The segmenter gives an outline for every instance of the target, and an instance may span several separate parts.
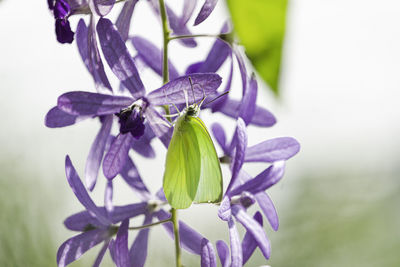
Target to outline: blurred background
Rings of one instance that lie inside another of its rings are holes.
[[[282,181],[269,191],[280,216],[280,229],[276,232],[265,226],[272,243],[272,255],[270,261],[265,261],[258,249],[247,266],[297,266],[400,266],[400,163],[400,90],[400,2],[392,0],[298,0],[289,2],[286,15],[286,29],[282,53],[281,71],[278,97],[259,79],[260,85],[258,103],[273,112],[279,122],[272,128],[249,127],[249,144],[255,144],[263,140],[280,136],[293,136],[302,144],[300,153],[287,162],[287,171]],[[1,120],[0,145],[0,266],[56,266],[56,250],[63,241],[75,234],[65,229],[62,223],[67,216],[83,209],[68,186],[64,172],[64,155],[69,154],[79,174],[83,177],[85,160],[100,124],[96,121],[86,121],[61,129],[49,129],[44,126],[44,117],[48,110],[56,104],[57,97],[64,92],[77,90],[94,91],[93,81],[80,58],[75,44],[63,45],[57,43],[54,32],[54,19],[48,10],[46,1],[23,1],[1,0],[0,5],[0,106]],[[217,207],[197,206],[179,213],[180,217],[212,241],[220,239],[229,240],[225,225],[216,217]],[[174,253],[173,244],[161,226],[151,230],[147,266],[165,266],[165,262],[173,263]],[[135,10],[132,22],[132,32],[160,44],[161,36],[160,26],[145,2],[141,0]],[[209,38],[199,39],[199,47],[195,50],[186,49],[175,43],[171,44],[171,57],[179,71],[184,71],[188,63],[203,59],[212,43]],[[163,168],[155,170],[153,161],[132,154],[144,180],[154,192],[161,186]],[[207,21],[193,29],[194,33],[216,33],[229,16],[226,3],[221,0]],[[136,200],[124,183],[115,178],[115,204],[127,204]],[[141,70],[142,78],[148,90],[158,88],[162,81],[148,70]],[[208,127],[216,120],[222,120],[233,130],[234,121],[218,115],[211,116],[206,110],[202,116]],[[96,247],[71,266],[90,266],[100,247]],[[102,206],[105,179],[101,176],[92,196]],[[159,141],[154,141],[159,166],[163,166],[165,151]],[[184,263],[188,266],[198,266],[198,257],[184,253]],[[246,167],[250,173],[256,174],[266,166],[254,164]],[[240,77],[234,80],[234,96],[239,97]],[[117,5],[109,17],[115,18],[122,5]],[[111,261],[108,254],[102,265],[110,267]],[[171,0],[166,2],[181,7],[181,1]],[[71,23],[74,30],[79,19],[73,17]],[[132,221],[131,225],[140,225],[140,218]],[[221,75],[226,75],[227,66],[222,66]]]

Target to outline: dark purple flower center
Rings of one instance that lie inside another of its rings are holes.
[[[139,139],[144,133],[145,128],[144,121],[141,115],[141,109],[134,106],[133,106],[126,109],[121,110],[120,112],[115,115],[119,117],[120,129],[120,133],[125,134],[130,132],[135,139]]]
[[[70,25],[68,20],[60,19],[56,19],[55,28],[56,26],[56,34],[58,42],[63,43],[72,43],[72,42],[74,39],[74,32],[72,32]]]

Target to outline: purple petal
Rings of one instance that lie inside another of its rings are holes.
[[[200,67],[203,65],[203,61],[199,61],[201,62],[197,62],[192,64],[188,66],[185,72],[185,74],[188,74],[195,73],[199,72]]]
[[[197,2],[197,0],[185,0],[184,3],[182,11],[182,15],[180,23],[182,25],[186,25],[189,20],[191,17],[196,6]]]
[[[129,53],[125,44],[115,26],[107,19],[101,18],[97,25],[97,31],[99,36],[100,42],[105,59],[114,73],[125,87],[130,91],[134,98],[139,98],[143,96],[145,92],[144,86],[141,80],[133,59]]]
[[[228,154],[226,143],[226,137],[225,132],[222,126],[218,123],[214,123],[211,128],[214,136],[217,142],[222,149],[224,153],[224,154]]]
[[[128,97],[116,96],[94,93],[79,91],[75,91],[73,92],[69,92],[62,95],[58,98],[58,108],[72,115],[89,116],[114,114],[114,113],[118,112],[123,108],[128,106],[132,104],[134,100]]]
[[[139,36],[131,37],[132,44],[136,49],[140,57],[144,62],[148,66],[159,75],[161,76],[163,71],[163,65],[162,67],[163,58],[162,51],[149,41]],[[169,70],[169,78],[172,80],[178,78],[179,75],[178,72],[170,60],[168,60]]]
[[[297,154],[300,149],[300,145],[294,138],[288,137],[277,138],[268,140],[247,148],[246,152],[245,161],[248,162],[273,162],[281,160],[286,160],[292,157]]]
[[[239,111],[239,117],[241,117],[244,121],[247,126],[252,120],[252,118],[255,112],[256,107],[257,91],[258,88],[256,78],[253,72],[250,82],[249,87],[246,91],[244,96],[241,102],[241,105]]]
[[[222,65],[230,55],[231,55],[232,51],[229,45],[223,41],[219,39],[216,39],[206,59],[199,69],[199,72],[216,72]]]
[[[240,196],[239,201],[240,204],[246,209],[252,205],[256,202],[255,196],[252,194],[248,192],[244,191]]]
[[[236,141],[236,145],[235,156],[233,160],[232,172],[232,176],[226,192],[228,192],[238,183],[237,178],[240,170],[244,162],[245,153],[247,145],[247,136],[246,127],[244,121],[240,118],[238,118],[237,123],[237,128],[235,133]]]
[[[55,30],[58,43],[59,42],[63,44],[66,43],[72,43],[74,39],[74,33],[71,29],[69,21],[65,19],[56,19],[55,24]]]
[[[69,184],[74,193],[83,206],[87,209],[89,213],[97,218],[99,222],[105,225],[109,225],[110,222],[92,200],[89,195],[82,183],[69,157],[70,156],[66,156],[65,166],[66,176]]]
[[[229,263],[228,259],[229,255],[229,249],[226,243],[222,240],[218,240],[216,244],[218,255],[220,259],[222,267],[229,267]]]
[[[217,267],[215,252],[213,247],[211,243],[205,238],[204,238],[201,243],[201,267]]]
[[[138,193],[140,197],[143,201],[148,201],[146,200],[150,199],[151,195],[149,191],[142,180],[138,171],[136,167],[130,157],[129,156],[123,168],[120,173],[125,182]]]
[[[260,192],[264,191],[275,184],[283,177],[285,166],[285,161],[279,161],[274,163],[268,168],[259,174],[253,179],[252,179],[230,191],[229,194],[231,196],[237,195],[244,191],[248,191],[254,195]]]
[[[111,239],[108,246],[110,254],[111,257],[114,263],[116,264],[115,245],[115,240],[113,239]]]
[[[65,0],[57,0],[55,3],[53,13],[54,11],[54,17],[57,19],[62,19],[66,18],[68,14],[69,14],[71,10],[69,5],[67,1]]]
[[[77,213],[70,216],[64,221],[64,225],[69,229],[75,231],[85,231],[89,226],[99,228],[104,228],[104,225],[100,223],[98,219],[92,215],[87,211],[84,211]],[[112,223],[118,223],[127,218],[131,218],[143,214],[147,211],[147,203],[145,202],[140,203],[132,204],[124,206],[115,206],[110,216]],[[107,216],[106,215],[106,211],[104,207],[99,209],[103,217]]]
[[[45,120],[45,125],[50,128],[54,128],[63,127],[75,124],[79,119],[79,117],[75,115],[72,115],[61,110],[56,106],[51,109],[46,115]]]
[[[204,237],[202,236],[197,232],[186,224],[180,221],[179,224],[180,241],[181,247],[190,252],[199,255],[201,254],[201,243]],[[156,214],[159,220],[164,220],[170,218],[171,215],[165,211],[164,210],[160,210]],[[163,226],[172,239],[173,238],[174,238],[172,223],[164,223]]]
[[[253,236],[250,232],[246,232],[246,233],[242,241],[243,261],[243,265],[245,265],[248,260],[251,256],[257,247],[257,243]],[[257,222],[258,222],[261,227],[263,226],[263,222],[261,213],[258,212],[257,211],[253,217],[253,219]]]
[[[243,96],[246,90],[247,82],[247,72],[245,63],[240,51],[238,50],[240,49],[234,48],[233,51],[235,55],[239,65],[239,69],[241,74],[242,82],[242,84]]]
[[[231,218],[231,210],[230,201],[231,201],[229,196],[225,195],[222,201],[218,210],[218,215],[222,220],[227,221]]]
[[[92,145],[86,162],[85,173],[86,185],[88,190],[92,191],[96,183],[97,178],[102,158],[103,158],[104,152],[108,137],[109,137],[112,125],[113,115],[109,115],[104,118],[102,125]]]
[[[131,22],[132,15],[136,4],[139,0],[133,0],[131,1],[125,2],[125,3],[119,15],[115,24],[121,36],[121,37],[124,42],[128,39]]]
[[[92,76],[94,80],[96,88],[101,92],[104,87],[105,91],[111,91],[112,93],[112,88],[105,73],[103,64],[98,50],[96,37],[94,29],[94,19],[92,15],[91,18],[89,28],[88,30],[83,19],[80,20],[77,27],[76,35],[76,39],[79,52],[84,63],[89,72]]]
[[[62,244],[58,250],[57,255],[57,263],[59,267],[63,267],[69,264],[78,259],[87,251],[101,242],[107,239],[110,234],[108,229],[95,229],[75,236],[69,239]]]
[[[172,137],[173,129],[170,125],[171,124],[152,107],[151,106],[146,109],[145,114],[146,118],[148,121],[149,126],[150,126],[154,134],[161,140],[165,147],[168,147],[171,137]]]
[[[276,120],[273,114],[267,110],[258,106],[256,106],[255,112],[252,118],[251,123],[253,125],[264,127],[269,127],[275,124]],[[238,116],[241,103],[239,101],[227,98],[225,103],[219,110],[219,111],[228,116],[236,119]]]
[[[194,26],[198,25],[206,19],[207,19],[214,9],[218,1],[219,0],[205,0],[205,1],[200,11],[195,20]]]
[[[168,5],[166,5],[166,9],[170,27],[173,31],[174,35],[190,35],[192,34],[189,30],[186,25],[182,24],[182,19],[178,17]],[[179,42],[188,47],[196,47],[197,45],[196,41],[192,38],[186,38],[182,39],[179,39]]]
[[[144,157],[149,158],[154,158],[156,154],[152,146],[151,147],[151,142],[155,136],[150,127],[145,127],[145,131],[143,136],[140,137],[140,139],[133,139],[132,145],[132,149]]]
[[[109,150],[105,156],[103,162],[103,172],[106,178],[113,179],[121,170],[124,166],[127,159],[131,144],[133,138],[131,134],[119,134],[113,142]]]
[[[128,238],[129,219],[125,219],[121,224],[117,233],[115,244],[115,254],[116,266],[119,267],[128,267],[130,266],[129,261]]]
[[[137,235],[134,242],[131,247],[129,253],[129,258],[132,265],[130,266],[135,267],[143,267],[145,263],[147,257],[148,241],[149,232],[150,228],[147,228],[140,230]],[[150,215],[146,215],[144,220],[143,225],[150,224],[152,221],[152,216]]]
[[[258,246],[266,259],[269,259],[271,251],[270,243],[265,232],[264,231],[262,227],[258,222],[248,215],[242,207],[238,205],[233,205],[232,208],[232,212],[237,220],[240,222],[253,237],[257,243]]]
[[[109,242],[105,241],[103,246],[98,254],[94,263],[92,267],[99,267],[107,249],[109,244]]]
[[[210,104],[211,106],[212,112],[215,112],[220,110],[225,104],[228,99],[228,98],[227,94],[226,96],[220,98],[214,101]],[[229,73],[228,79],[223,92],[222,93],[228,92],[231,88],[231,86],[233,75],[233,60],[231,60],[230,72]]]
[[[231,218],[228,222],[230,240],[231,252],[231,267],[241,267],[242,265],[242,248],[240,242],[240,238],[235,224],[233,219]]]
[[[108,180],[110,181],[107,181],[106,190],[105,188],[104,205],[106,210],[108,214],[111,214],[114,208],[112,201],[113,197],[113,187],[112,180]]]
[[[278,216],[276,210],[272,201],[266,192],[260,192],[255,195],[256,200],[261,209],[268,220],[271,226],[274,231],[277,231],[279,227],[279,221]]]
[[[176,105],[186,103],[185,95],[184,91],[188,92],[187,93],[188,101],[191,104],[200,101],[205,96],[211,95],[213,93],[217,90],[221,83],[221,78],[218,74],[210,73],[199,73],[195,74],[192,74],[180,77],[166,84],[160,88],[153,91],[147,96],[148,100],[154,105],[168,105],[172,103]],[[189,77],[191,78],[193,86],[193,90],[190,82]],[[193,99],[193,95],[195,96]]]
[[[90,0],[89,3],[89,5],[92,11],[92,13],[95,13],[100,16],[105,16],[110,12],[113,7],[113,6],[116,1],[117,0]]]

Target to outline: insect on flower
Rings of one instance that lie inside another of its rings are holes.
[[[186,102],[186,107],[181,113],[176,106],[178,113],[170,116],[179,116],[176,120],[172,138],[168,147],[163,184],[164,193],[169,203],[173,208],[180,209],[188,208],[193,202],[198,203],[213,203],[220,202],[222,197],[222,175],[219,160],[213,142],[207,129],[203,122],[198,116],[201,107],[206,97],[205,95],[199,103],[194,103],[189,106],[188,102],[187,91],[184,91]],[[190,76],[189,79],[193,91],[193,84]]]

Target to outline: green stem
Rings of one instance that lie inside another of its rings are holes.
[[[129,227],[129,230],[140,230],[142,229],[151,227],[157,225],[173,221],[170,219],[172,218],[160,221],[153,223],[140,226],[136,227]]]
[[[177,214],[177,210],[173,208],[172,207],[171,212],[172,216],[171,217],[172,223],[173,221],[174,234],[176,257],[176,267],[180,267],[182,266],[181,261],[180,239],[179,234],[179,228]]]
[[[162,22],[163,38],[163,85],[169,81],[168,60],[168,45],[170,38],[170,31],[168,27],[168,20],[164,0],[159,0],[160,13]],[[180,245],[179,228],[177,214],[177,210],[173,208],[171,210],[171,220],[173,224],[175,245],[176,267],[182,267],[181,260],[181,252]],[[164,106],[167,115],[170,114],[168,106]]]
[[[219,35],[205,34],[196,34],[192,35],[181,35],[173,36],[169,37],[169,40],[182,39],[194,38],[199,37],[206,37],[213,38],[217,38],[221,37]]]

